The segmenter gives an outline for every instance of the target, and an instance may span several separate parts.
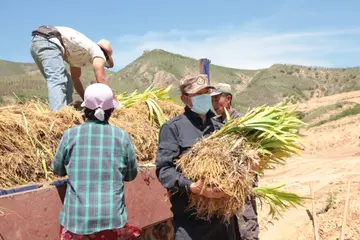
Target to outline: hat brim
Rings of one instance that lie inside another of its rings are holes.
[[[114,109],[117,109],[120,105],[118,101],[114,99],[113,101],[113,105]]]
[[[232,97],[232,93],[221,91],[215,91],[210,94],[212,96],[221,95],[219,94],[231,95]]]
[[[98,46],[106,52],[108,59],[107,61],[106,59],[105,66],[105,67],[110,68],[112,68],[114,66],[114,62],[112,57],[107,50],[102,44],[98,43]]]
[[[216,96],[221,94],[222,93],[218,91],[213,91],[210,95],[212,96]]]
[[[108,59],[105,63],[105,67],[110,68],[112,68],[114,66],[114,62],[111,56],[108,56]]]
[[[206,86],[200,87],[191,91],[185,92],[188,94],[195,94],[204,89],[214,89],[216,88],[210,85],[208,85]]]
[[[113,100],[113,104],[111,108],[105,109],[103,110],[107,110],[112,108],[117,109],[120,105],[118,101],[114,99]],[[92,107],[91,106],[87,106],[86,101],[86,100],[82,102],[81,107],[86,108],[88,108],[92,110],[96,110]]]

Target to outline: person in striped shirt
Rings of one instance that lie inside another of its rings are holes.
[[[77,239],[81,240],[114,239],[132,239],[140,235],[141,230],[134,226],[130,226],[127,222],[127,212],[124,195],[124,181],[131,181],[136,178],[138,166],[133,144],[129,134],[117,127],[110,125],[108,121],[114,109],[118,106],[118,102],[114,100],[111,88],[105,84],[96,83],[91,85],[85,90],[84,101],[81,106],[85,108],[86,121],[84,123],[65,130],[52,162],[52,167],[55,174],[59,176],[68,176],[68,181],[64,203],[59,216],[59,222],[61,226],[61,240]]]

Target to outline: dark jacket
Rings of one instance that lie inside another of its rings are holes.
[[[187,107],[185,109],[185,113],[170,120],[163,124],[160,130],[157,156],[156,161],[156,173],[161,183],[166,189],[175,194],[170,198],[172,205],[172,210],[175,215],[179,216],[185,214],[185,209],[187,206],[188,201],[189,188],[192,181],[186,178],[179,172],[175,168],[174,162],[180,158],[183,153],[194,145],[201,137],[210,135],[211,133],[220,128],[222,124],[213,119],[214,115],[210,110],[207,114],[207,119],[204,125],[199,115],[193,112]]]
[[[201,137],[209,135],[223,125],[214,119],[215,114],[210,111],[207,114],[206,122],[204,124],[198,114],[193,112],[186,106],[184,114],[178,116],[168,121],[161,126],[159,137],[159,143],[156,162],[156,173],[159,180],[164,187],[171,193],[170,200],[172,205],[171,210],[174,216],[173,217],[176,239],[225,239],[234,239],[235,234],[234,224],[226,225],[221,223],[219,219],[213,219],[209,222],[196,218],[193,211],[187,211],[190,191],[190,185],[192,181],[184,177],[181,172],[176,170],[174,164],[176,160],[180,158],[183,153],[194,145]]]

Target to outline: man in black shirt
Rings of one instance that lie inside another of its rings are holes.
[[[208,84],[208,80],[206,75],[201,74],[186,77],[180,82],[181,100],[186,106],[183,114],[171,119],[161,126],[159,137],[159,142],[156,163],[156,173],[158,178],[161,183],[169,192],[175,233],[175,240],[227,240],[238,239],[238,231],[235,218],[230,224],[221,223],[220,219],[216,218],[206,221],[197,218],[195,214],[194,210],[188,210],[189,194],[199,194],[202,187],[202,181],[194,182],[189,179],[185,178],[183,174],[175,169],[174,162],[181,157],[182,154],[189,149],[201,138],[210,134],[221,127],[221,123],[214,119],[215,114],[210,110],[211,106],[211,101],[210,90],[214,88]],[[223,192],[217,188],[207,187],[201,194],[208,198],[220,198],[225,196]]]
[[[244,114],[237,111],[232,105],[232,98],[233,98],[230,84],[219,83],[215,85],[215,90],[212,90],[211,97],[212,95],[212,104],[215,111],[219,116],[215,118],[222,123],[227,123],[225,108],[227,110],[230,116],[230,119],[239,118],[244,116]],[[244,212],[243,214],[238,214],[237,218],[239,226],[240,234],[242,240],[258,240],[259,230],[259,226],[257,218],[257,213],[256,202],[255,198],[249,198],[246,200]],[[258,180],[258,176],[254,173],[254,187],[257,186]],[[254,166],[255,171],[257,166]]]

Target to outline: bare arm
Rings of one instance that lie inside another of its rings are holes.
[[[93,67],[95,74],[97,84],[98,83],[102,83],[107,85],[110,86],[109,82],[106,79],[104,67],[105,63],[105,60],[103,58],[99,57],[95,57],[93,60]]]
[[[74,87],[76,91],[80,96],[83,100],[84,98],[84,89],[82,84],[80,80],[81,72],[81,68],[75,67],[70,67],[71,76],[74,84]]]

